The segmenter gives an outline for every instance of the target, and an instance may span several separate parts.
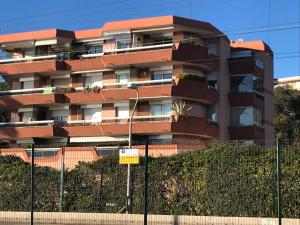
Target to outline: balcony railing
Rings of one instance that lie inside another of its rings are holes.
[[[46,88],[38,88],[24,89],[10,90],[0,91],[0,96],[11,95],[19,95],[26,94],[41,93],[50,94],[48,93],[52,93],[57,89],[54,87],[48,87]]]
[[[128,122],[130,118],[128,117],[121,117],[123,118],[117,117],[106,117],[99,120],[82,120],[68,121],[67,120],[66,125],[98,125],[110,123],[128,123]],[[169,115],[152,115],[150,116],[134,116],[132,120],[133,122],[146,121],[167,121],[171,119],[171,116]]]
[[[119,118],[121,117],[106,117],[99,120],[78,120],[62,122],[57,122],[53,120],[32,121],[20,122],[10,122],[0,123],[0,127],[26,127],[39,126],[43,126],[48,125],[46,126],[65,125],[71,125],[69,126],[78,125],[98,125],[112,123],[128,123],[129,119],[129,117]],[[154,115],[150,116],[134,116],[133,118],[133,122],[146,121],[168,121],[172,118],[171,117],[170,115]]]
[[[45,55],[41,56],[33,56],[20,58],[16,58],[2,59],[0,60],[0,64],[18,63],[20,62],[37,61],[45,60],[56,59],[57,57],[57,55]]]
[[[19,127],[34,126],[38,126],[51,125],[51,126],[55,124],[54,120],[43,120],[41,121],[34,121],[18,122],[10,122],[0,123],[0,127]]]
[[[100,57],[106,54],[116,53],[120,53],[138,51],[148,50],[155,49],[173,47],[173,40],[168,39],[157,42],[144,43],[137,45],[128,44],[131,47],[122,48],[118,48],[115,46],[110,49],[105,49],[104,51],[97,53],[90,53],[86,50],[71,49],[71,53],[69,49],[57,50],[46,53],[42,55],[31,56],[19,58],[11,58],[11,56],[7,56],[0,58],[0,64],[18,63],[25,62],[37,61],[55,59],[62,61],[67,60],[79,59],[92,58]],[[30,53],[34,55],[34,52]]]
[[[47,94],[56,93],[61,93],[65,92],[65,88],[50,87],[46,87],[44,88],[38,88],[24,89],[10,90],[0,91],[0,96],[15,95],[25,95],[39,93]],[[160,80],[156,80],[138,81],[123,83],[117,83],[119,82],[114,83],[110,83],[104,84],[100,87],[98,86],[94,86],[103,89],[124,88],[126,88],[129,83],[139,86],[144,86],[159,85],[170,84],[172,83],[172,79],[164,79]],[[90,90],[91,92],[91,88],[85,87],[78,87],[74,88],[75,92],[89,91]]]

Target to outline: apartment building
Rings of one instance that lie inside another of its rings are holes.
[[[6,57],[0,60],[0,72],[11,88],[0,92],[0,106],[11,111],[11,122],[0,123],[0,137],[9,143],[10,148],[2,150],[2,154],[17,153],[24,158],[25,153],[23,147],[32,142],[33,137],[37,143],[46,144],[65,142],[68,137],[70,143],[81,143],[84,148],[94,151],[90,143],[109,143],[128,142],[129,119],[136,101],[137,103],[132,122],[133,140],[142,140],[146,138],[157,144],[167,142],[172,145],[175,153],[180,152],[180,143],[191,143],[201,145],[218,141],[241,140],[249,141],[262,140],[266,142],[274,142],[273,111],[273,51],[262,41],[254,41],[248,42],[241,40],[233,42],[214,26],[208,23],[174,16],[157,17],[104,23],[103,27],[91,30],[69,31],[59,29],[0,35],[0,46]]]
[[[274,87],[283,86],[288,86],[292,88],[292,89],[299,90],[300,92],[300,76],[288,76],[290,77],[285,77],[276,79],[275,84],[276,82],[276,86]]]

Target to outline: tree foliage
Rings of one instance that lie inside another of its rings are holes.
[[[286,140],[291,140],[300,141],[300,92],[291,88],[288,86],[281,86],[276,88],[274,93],[275,101],[275,124],[276,134],[279,139]]]
[[[10,120],[10,116],[9,112],[5,109],[0,107],[0,122],[8,122]],[[6,83],[0,83],[0,91],[5,90],[9,89],[8,88],[8,84]]]

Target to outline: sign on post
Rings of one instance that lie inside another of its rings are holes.
[[[119,152],[119,164],[139,164],[139,149],[120,149]]]

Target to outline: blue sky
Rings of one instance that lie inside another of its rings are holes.
[[[282,77],[296,75],[300,74],[300,4],[300,0],[150,0],[146,1],[138,0],[113,0],[109,1],[95,0],[29,0],[25,1],[17,0],[1,0],[0,34],[54,28],[74,30],[87,29],[101,27],[105,21],[109,21],[165,15],[174,15],[187,17],[212,23],[214,25],[224,32],[230,34],[229,38],[233,40],[241,38],[245,40],[250,40],[261,39],[270,45],[275,54],[274,59],[274,73],[275,77]]]

